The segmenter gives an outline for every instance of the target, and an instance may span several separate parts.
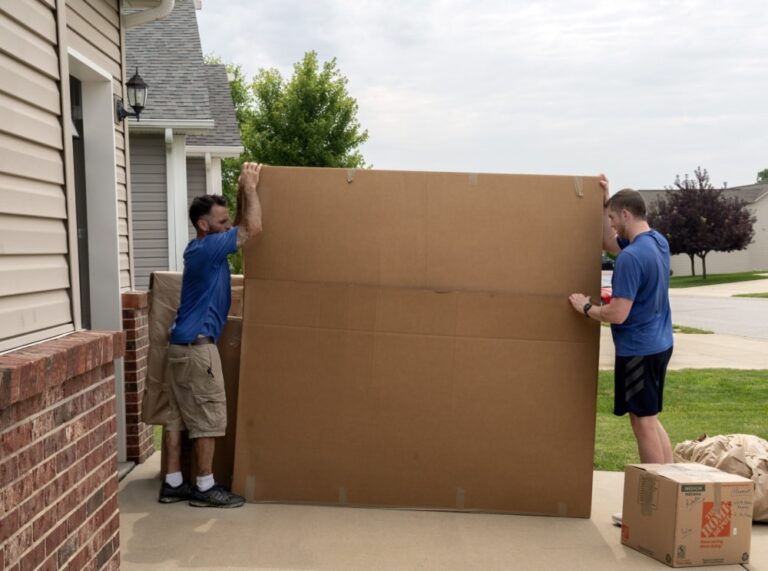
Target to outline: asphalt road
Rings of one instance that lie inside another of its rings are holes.
[[[675,295],[670,297],[672,313],[672,320],[674,324],[696,327],[709,330],[719,334],[726,334],[764,340],[768,340],[768,299],[754,298],[710,297]]]

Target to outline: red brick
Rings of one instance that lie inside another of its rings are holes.
[[[18,510],[14,510],[3,516],[2,523],[0,526],[0,544],[1,544],[12,535],[18,531],[20,523],[19,513]]]
[[[55,507],[48,505],[46,510],[41,513],[33,522],[33,539],[37,541],[44,537],[54,526],[57,522]]]
[[[140,310],[148,307],[148,292],[140,291],[130,291],[122,294],[122,304],[123,310],[129,309]]]
[[[48,558],[43,564],[37,571],[58,571],[58,558],[56,553],[54,553],[48,557]]]
[[[0,436],[0,451],[5,455],[9,455],[30,444],[32,440],[32,421],[26,421],[4,432]]]
[[[68,537],[68,539],[62,543],[57,552],[58,558],[58,564],[60,568],[63,567],[76,551],[79,546],[78,536]]]
[[[40,542],[29,550],[21,557],[20,564],[21,569],[34,569],[43,563],[46,555],[45,546],[45,542]]]
[[[18,561],[24,553],[26,551],[30,548],[33,542],[31,526],[27,526],[14,535],[9,538],[5,546],[5,558],[10,562]]]
[[[18,457],[14,455],[10,457],[0,465],[0,489],[4,487],[17,478],[19,473],[18,466]],[[0,513],[2,513],[1,509]]]
[[[59,519],[60,523],[45,537],[46,553],[50,554],[56,552],[65,540],[67,536],[67,522]]]

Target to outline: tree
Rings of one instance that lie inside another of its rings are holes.
[[[239,170],[243,162],[251,161],[280,166],[304,166],[362,168],[367,166],[358,148],[368,139],[368,131],[362,129],[357,117],[358,106],[356,100],[347,92],[347,80],[338,70],[335,58],[320,64],[316,52],[310,51],[295,65],[292,78],[286,82],[276,69],[262,69],[249,84],[240,65],[227,64],[227,70],[232,78],[230,88],[245,150],[238,159],[222,160],[222,186],[231,211],[235,208]],[[232,271],[241,271],[239,256],[231,259]],[[218,56],[208,55],[205,63],[222,63]]]
[[[768,183],[768,169],[762,169],[764,170],[758,172],[757,177],[757,182],[760,183]]]
[[[295,64],[293,77],[287,83],[276,69],[260,70],[252,85],[255,104],[252,117],[243,133],[244,146],[250,159],[271,165],[340,167],[351,168],[366,167],[365,162],[358,149],[368,138],[368,131],[362,130],[357,118],[358,104],[347,92],[347,80],[338,70],[335,58],[320,65],[316,53],[312,51],[306,53],[301,61]]]
[[[703,279],[706,279],[706,255],[712,251],[726,252],[744,249],[750,244],[754,235],[754,224],[756,219],[747,208],[744,201],[736,197],[725,197],[723,190],[714,188],[705,169],[698,167],[694,172],[694,178],[689,178],[687,173],[682,181],[677,175],[673,187],[666,187],[666,193],[652,205],[649,214],[649,223],[668,238],[671,254],[686,254],[691,259],[691,274],[695,276],[695,257],[701,258]]]

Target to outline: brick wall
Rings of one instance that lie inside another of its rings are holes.
[[[126,334],[125,373],[125,388],[127,460],[143,463],[154,451],[153,436],[153,426],[141,423],[141,404],[146,383],[149,342],[148,315],[148,292],[132,292],[122,293],[123,319],[123,328]]]
[[[0,569],[16,570],[37,569],[119,569],[119,531],[114,360],[124,354],[125,333],[83,331],[0,356]]]

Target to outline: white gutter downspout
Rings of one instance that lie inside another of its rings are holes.
[[[159,5],[157,7],[144,10],[123,16],[123,23],[125,28],[129,28],[164,18],[168,16],[174,8],[175,0],[161,0]]]

